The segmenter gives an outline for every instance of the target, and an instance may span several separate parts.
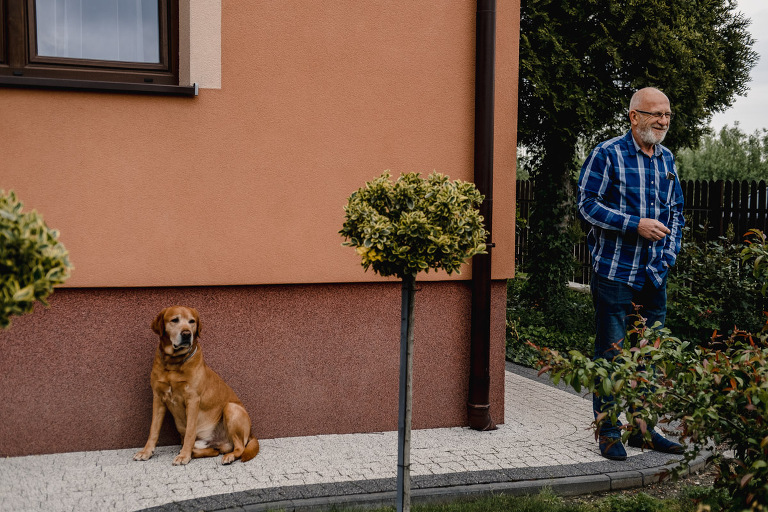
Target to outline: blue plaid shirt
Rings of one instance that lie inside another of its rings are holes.
[[[639,291],[649,277],[657,288],[662,285],[669,268],[674,265],[680,248],[683,224],[683,196],[672,153],[666,147],[656,144],[653,157],[649,157],[640,150],[631,132],[601,143],[590,154],[582,168],[579,180],[578,205],[579,216],[592,226],[588,236],[588,245],[591,252],[594,271],[599,275],[612,280],[625,283]],[[639,236],[637,230],[640,218],[651,218],[660,221],[672,232],[660,241],[652,242]]]

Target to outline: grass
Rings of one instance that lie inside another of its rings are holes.
[[[469,499],[459,499],[448,503],[416,504],[412,507],[413,512],[694,512],[708,508],[699,508],[700,505],[710,506],[712,511],[721,509],[724,503],[722,495],[710,488],[685,487],[678,497],[664,499],[656,498],[642,492],[630,495],[613,495],[588,503],[579,502],[558,496],[547,489],[536,495],[524,496],[512,496],[501,494],[495,494]],[[344,507],[331,507],[327,512],[395,512],[395,507],[364,508]]]

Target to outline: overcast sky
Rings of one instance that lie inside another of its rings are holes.
[[[750,73],[751,79],[748,85],[749,89],[746,97],[738,96],[732,107],[725,112],[714,115],[711,124],[717,131],[726,124],[732,127],[737,120],[742,130],[747,133],[751,133],[758,129],[768,128],[768,2],[764,0],[738,0],[738,10],[752,20],[749,30],[756,41],[753,48],[759,55],[759,60]]]

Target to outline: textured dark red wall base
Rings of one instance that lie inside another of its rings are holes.
[[[14,318],[11,328],[0,333],[0,456],[140,447],[145,443],[151,418],[149,375],[158,339],[149,325],[161,308],[175,304],[197,307],[202,323],[201,345],[207,363],[233,387],[251,415],[254,434],[260,438],[397,430],[400,315],[400,283],[385,282],[368,284],[302,285],[129,289],[58,289],[51,298],[49,308],[38,307],[34,314]],[[467,281],[417,283],[415,340],[413,428],[429,428],[467,425],[466,406],[469,373],[470,289]],[[496,423],[503,423],[503,395],[506,286],[501,280],[493,284],[491,392],[491,414]],[[181,441],[167,416],[160,444],[177,444]]]

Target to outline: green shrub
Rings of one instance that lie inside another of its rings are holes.
[[[551,323],[546,314],[535,302],[531,302],[523,291],[525,281],[524,275],[507,282],[507,330],[506,353],[507,360],[532,368],[539,359],[538,352],[532,348],[529,342],[561,351],[577,350],[587,355],[594,353],[594,311],[590,295],[572,290],[565,292],[569,305],[561,314],[561,328]]]
[[[42,218],[36,211],[24,212],[22,203],[17,200],[14,192],[0,192],[0,328],[7,328],[11,322],[11,316],[25,314],[32,311],[37,300],[47,306],[46,298],[53,292],[53,287],[64,282],[70,275],[71,267],[66,249],[58,240],[58,232],[47,227]]]
[[[717,446],[725,445],[734,450],[735,458],[731,460],[716,455],[719,473],[715,484],[724,490],[728,498],[723,500],[721,495],[708,498],[733,511],[768,511],[768,322],[755,334],[736,329],[718,343],[696,344],[671,336],[669,328],[655,329],[646,326],[639,316],[626,335],[637,340],[632,347],[625,346],[614,360],[593,359],[574,349],[565,356],[555,349],[534,347],[539,351],[541,372],[548,372],[555,384],[561,380],[578,391],[584,390],[604,396],[613,395],[615,400],[598,416],[593,425],[596,430],[603,420],[615,423],[620,413],[627,414],[627,423],[622,426],[624,440],[638,430],[646,435],[648,425],[676,421],[680,423],[682,440],[686,444],[685,463],[691,462],[710,442]],[[701,256],[701,261],[710,263],[716,261],[730,266],[731,283],[722,276],[718,277],[724,289],[741,285],[762,300],[768,291],[768,238],[759,230],[749,230],[747,244],[739,252],[743,266],[733,266],[733,249],[723,244],[709,247],[712,253]],[[745,270],[749,270],[752,280],[743,281]],[[758,307],[754,314],[764,313],[763,307]],[[751,303],[763,306],[759,299]],[[700,283],[689,283],[693,289]]]
[[[765,337],[757,338],[745,332],[735,332],[716,349],[691,344],[672,337],[667,329],[654,330],[646,327],[640,318],[629,333],[639,336],[636,347],[622,349],[615,360],[593,360],[573,350],[566,356],[545,348],[541,349],[542,371],[549,371],[555,384],[561,380],[579,390],[583,389],[604,396],[613,395],[615,400],[608,410],[598,415],[595,426],[608,419],[614,423],[622,411],[627,417],[627,424],[622,426],[624,439],[639,428],[642,433],[651,425],[673,421],[680,421],[682,438],[686,446],[685,461],[690,462],[711,442],[718,446],[723,444],[735,450],[735,464],[720,457],[717,484],[727,490],[733,510],[765,510],[768,506],[768,347]]]
[[[750,229],[746,235],[745,246],[741,252],[741,256],[743,263],[752,263],[752,275],[758,282],[761,295],[764,297],[768,294],[768,242],[766,234],[756,229]]]
[[[715,331],[726,336],[736,329],[753,332],[760,329],[765,299],[758,292],[758,281],[747,265],[743,264],[741,256],[745,244],[732,242],[727,236],[714,241],[694,242],[690,228],[685,228],[685,238],[676,265],[670,273],[668,288],[668,308],[666,324],[675,335],[683,339],[704,341],[710,339]]]

